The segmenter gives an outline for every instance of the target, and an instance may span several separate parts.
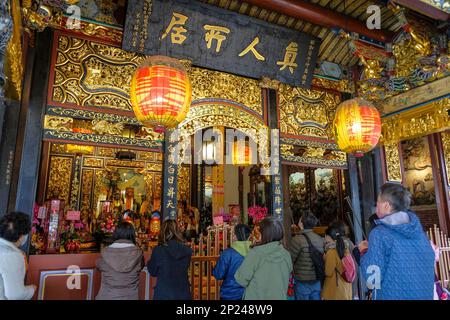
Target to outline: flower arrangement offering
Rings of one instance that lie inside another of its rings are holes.
[[[248,208],[248,214],[251,218],[252,217],[254,224],[258,224],[260,222],[266,217],[268,213],[268,209],[265,207],[255,206]]]
[[[106,219],[107,220],[100,223],[100,228],[101,232],[105,235],[111,235],[114,233],[115,229],[115,222],[113,218],[111,217],[109,217]]]
[[[39,218],[39,206],[35,203],[34,210],[34,211],[32,223],[31,246],[30,250],[32,254],[40,254],[45,252],[45,241],[44,237],[45,223],[45,219]]]

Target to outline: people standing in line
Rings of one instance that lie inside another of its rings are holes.
[[[241,265],[248,253],[250,249],[251,242],[247,240],[249,239],[251,230],[247,225],[241,224],[237,224],[234,228],[234,233],[237,239],[237,240],[232,243],[231,247],[222,252],[216,265],[212,272],[214,277],[218,280],[223,280],[220,291],[220,296],[222,300],[242,300],[244,293],[244,289],[235,279],[235,274],[237,270]]]
[[[328,227],[326,231],[325,242],[326,240],[325,251],[325,279],[321,297],[325,300],[352,300],[352,283],[347,282],[342,275],[345,270],[342,260],[346,255],[350,256],[349,244],[344,240],[344,231],[341,224],[335,222]]]
[[[282,221],[275,217],[268,217],[260,222],[261,241],[249,251],[242,264],[235,274],[235,279],[245,290],[243,300],[286,300],[286,294],[288,289],[290,273],[292,272],[292,262],[289,252],[283,247],[282,242],[284,234]]]
[[[346,226],[344,222],[340,220],[337,220],[333,223],[335,223],[339,230],[339,233],[345,235],[343,236],[345,244],[348,249],[351,256],[352,256],[353,262],[355,266],[359,265],[359,261],[357,261],[355,255],[354,257],[354,252],[358,251],[359,254],[359,252],[358,248],[350,239],[346,231]],[[353,280],[352,287],[352,296],[354,300],[359,300],[359,292],[358,285],[359,281],[358,274],[356,271],[356,278],[354,282]]]
[[[321,286],[321,282],[317,277],[307,238],[310,240],[312,245],[323,254],[325,242],[323,238],[312,230],[318,224],[318,220],[312,212],[308,211],[300,218],[299,225],[301,232],[292,239],[289,250],[293,264],[293,268],[295,281],[295,300],[320,300]]]
[[[28,236],[31,230],[31,222],[30,218],[27,214],[20,212],[12,212],[0,218],[0,300],[30,300],[33,296],[36,289],[35,285],[24,286],[24,281],[27,270],[27,258],[25,254],[20,248],[27,242]]]
[[[135,230],[132,224],[124,221],[118,225],[113,235],[113,243],[101,251],[101,257],[96,263],[97,268],[102,274],[100,290],[95,300],[139,300],[139,288],[140,274],[145,264],[142,251],[136,244]]]
[[[373,300],[432,300],[434,292],[434,273],[435,255],[430,243],[417,216],[409,210],[411,199],[411,194],[405,187],[397,183],[387,183],[382,186],[377,203],[376,213],[378,218],[376,221],[377,227],[371,231],[368,242],[364,241],[358,245],[361,255],[361,272],[365,279],[369,280],[373,286]]]
[[[150,259],[147,264],[148,271],[150,275],[157,278],[157,283],[154,292],[153,300],[191,300],[191,295],[188,274],[192,253],[192,249],[184,244],[184,239],[178,228],[177,220],[168,219],[162,223],[158,241],[158,246],[154,248]]]

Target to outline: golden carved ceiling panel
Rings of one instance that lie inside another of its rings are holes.
[[[261,88],[259,86],[259,81],[226,73],[199,68],[191,67],[189,70],[189,75],[192,86],[192,91],[193,101],[208,98],[214,98],[230,100],[244,105],[251,110],[259,115],[263,115],[262,106]]]
[[[281,83],[279,90],[279,101],[280,129],[283,134],[311,136],[328,139],[332,140],[331,125],[333,119],[335,110],[341,101],[340,95],[321,91],[295,88]]]
[[[51,90],[51,94],[53,101],[61,103],[71,103],[79,106],[100,107],[129,111],[133,110],[129,101],[129,90],[132,74],[144,57],[123,50],[119,48],[64,35],[59,35],[57,41],[54,79]]]

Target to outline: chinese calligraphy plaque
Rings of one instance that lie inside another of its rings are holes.
[[[123,49],[147,55],[165,55],[180,59],[187,59],[197,66],[258,79],[264,77],[275,79],[290,85],[309,88],[311,83],[320,44],[320,39],[307,34],[275,25],[253,18],[196,1],[182,0],[153,0],[151,12],[142,17],[142,12],[147,12],[144,7],[145,1],[129,1],[127,16],[123,40]]]

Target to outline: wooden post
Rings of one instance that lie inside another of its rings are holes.
[[[439,222],[440,227],[446,234],[450,234],[450,197],[449,193],[450,189],[448,183],[446,167],[442,142],[440,134],[437,133],[429,136],[429,141],[430,153],[433,170],[433,178],[435,186],[436,202],[438,208]]]
[[[361,216],[360,190],[358,174],[358,168],[357,164],[356,159],[353,155],[348,155],[348,160],[350,187],[351,201],[353,209],[353,223],[354,229],[355,245],[356,245],[363,240],[363,234]],[[359,290],[359,295],[361,300],[364,295],[366,286],[363,280],[361,273],[365,273],[358,268]]]
[[[19,121],[24,123],[23,131],[19,131],[19,136],[17,142],[17,146],[23,147],[20,155],[16,153],[16,159],[18,163],[19,172],[17,176],[17,192],[11,191],[10,205],[15,204],[15,210],[24,212],[32,216],[35,203],[39,172],[39,167],[41,152],[43,121],[45,113],[50,63],[50,51],[52,40],[52,32],[48,29],[40,33],[37,33],[36,48],[30,49],[30,54],[35,53],[32,78],[29,98],[28,102],[23,100],[23,107],[27,105],[27,109],[21,111],[21,117],[24,113],[26,118]],[[27,252],[29,248],[29,240],[26,246]]]
[[[373,161],[370,153],[366,153],[360,160],[361,164],[361,185],[364,186],[361,190],[362,206],[362,210],[361,221],[363,229],[366,233],[370,225],[367,225],[369,218],[374,212],[373,212],[376,205],[376,197],[374,183]]]

